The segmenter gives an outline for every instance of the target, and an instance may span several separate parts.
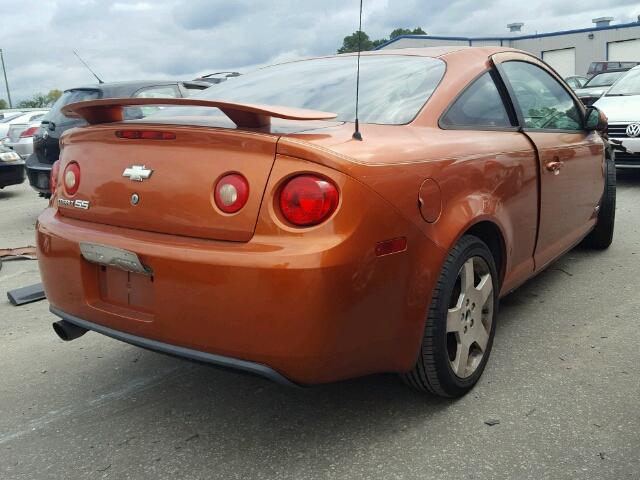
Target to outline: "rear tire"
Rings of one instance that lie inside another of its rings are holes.
[[[411,371],[401,375],[405,382],[417,390],[445,397],[460,397],[472,389],[479,379],[488,360],[495,332],[497,314],[499,286],[496,265],[490,250],[483,241],[473,235],[465,235],[449,253],[433,293],[426,320],[422,344],[415,364]]]
[[[615,220],[616,196],[616,171],[615,162],[608,154],[605,163],[605,186],[595,227],[584,239],[583,244],[587,248],[604,250],[611,245],[613,239]]]

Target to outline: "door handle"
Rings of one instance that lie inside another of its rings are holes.
[[[545,164],[547,170],[554,173],[555,175],[559,174],[559,172],[563,165],[563,161],[552,161]]]

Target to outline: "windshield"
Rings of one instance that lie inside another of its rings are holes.
[[[636,69],[631,70],[614,84],[607,94],[607,96],[639,95],[640,95],[640,69],[636,68]]]
[[[80,125],[85,123],[82,119],[65,117],[61,112],[62,107],[72,103],[100,98],[100,90],[82,89],[65,91],[54,104],[51,109],[42,120],[44,123],[49,122],[54,124],[56,128],[61,127],[66,128],[73,125]]]
[[[599,74],[590,79],[584,86],[585,88],[590,87],[600,87],[611,86],[624,72],[608,72],[606,73]]]
[[[343,56],[299,61],[267,67],[226,81],[201,92],[194,97],[205,99],[304,108],[336,113],[338,121],[355,121],[356,74],[357,56]],[[445,72],[444,61],[427,57],[393,55],[361,56],[360,73],[359,120],[364,123],[389,124],[405,124],[412,120],[434,91]],[[182,107],[171,107],[158,112],[157,116],[196,115],[218,114],[217,109]]]

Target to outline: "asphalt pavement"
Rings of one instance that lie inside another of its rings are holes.
[[[73,479],[77,478],[148,479],[568,479],[640,479],[640,177],[640,172],[619,176],[617,221],[614,245],[606,252],[575,249],[503,301],[492,356],[481,382],[468,396],[456,401],[439,400],[411,391],[394,375],[379,375],[306,389],[288,389],[259,378],[232,373],[138,349],[92,332],[68,344],[54,336],[47,301],[14,308],[6,299],[6,291],[39,281],[36,261],[7,261],[0,272],[0,479]],[[34,245],[34,221],[46,203],[25,185],[0,191],[0,248]]]

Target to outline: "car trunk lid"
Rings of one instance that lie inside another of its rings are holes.
[[[253,235],[265,187],[274,161],[278,136],[244,131],[182,126],[121,124],[76,129],[63,137],[62,167],[57,194],[60,215],[103,224],[162,233],[229,241],[248,241]],[[229,172],[240,172],[249,182],[249,197],[245,206],[235,214],[225,214],[216,207],[213,192],[218,178]],[[174,133],[175,140],[152,140],[120,138],[115,132],[122,130],[138,130]],[[63,185],[64,169],[70,162],[77,162],[80,169],[79,190],[73,195],[68,195]],[[136,168],[148,170],[151,175],[142,179],[124,175],[125,171]],[[134,193],[139,201],[134,201]]]

